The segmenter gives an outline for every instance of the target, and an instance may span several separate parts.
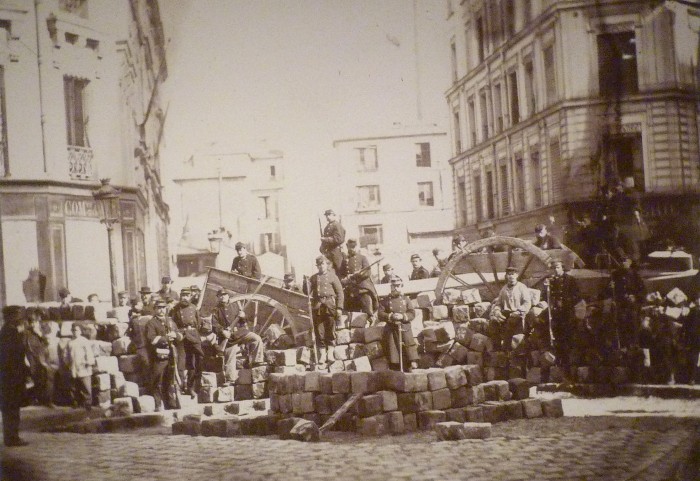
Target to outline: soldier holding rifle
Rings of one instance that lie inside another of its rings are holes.
[[[178,353],[182,358],[183,363],[178,366],[182,380],[184,371],[183,367],[187,369],[187,375],[186,390],[193,397],[200,386],[202,373],[202,365],[204,353],[202,346],[200,332],[202,325],[201,319],[195,305],[191,302],[192,292],[190,288],[183,288],[180,292],[180,300],[171,311],[171,315],[183,336],[183,349]]]
[[[406,370],[410,372],[417,367],[418,354],[416,341],[412,334],[411,323],[415,316],[415,312],[409,300],[402,294],[401,289],[403,282],[399,276],[393,276],[390,282],[391,293],[380,302],[378,314],[380,321],[386,322],[383,333],[384,349],[388,356],[389,363],[392,370],[403,370],[406,363]]]
[[[316,258],[317,273],[311,276],[308,282],[304,281],[304,292],[311,297],[311,305],[314,334],[319,346],[329,348],[335,344],[335,331],[336,321],[342,314],[341,306],[344,302],[344,295],[342,286],[340,281],[334,272],[330,271],[328,259],[322,255]],[[318,329],[323,325],[323,333]]]
[[[371,274],[370,270],[371,266],[365,256],[357,252],[357,241],[354,239],[349,239],[346,244],[348,252],[341,265],[339,273],[340,279],[345,291],[345,310],[355,312],[364,312],[373,323],[375,317],[375,313],[378,303],[378,298],[374,284],[371,279]]]
[[[559,260],[554,260],[551,265],[553,272],[545,281],[546,297],[548,305],[549,333],[550,341],[554,347],[557,360],[565,372],[569,372],[569,353],[573,347],[575,328],[574,306],[580,301],[580,294],[575,279],[564,270],[563,262]]]
[[[165,405],[167,409],[177,408],[177,399],[173,399],[169,394],[171,385],[177,378],[176,363],[172,361],[176,355],[175,343],[183,340],[174,321],[166,315],[168,304],[164,299],[158,299],[154,305],[156,313],[147,323],[145,327],[145,336],[149,351],[151,370],[149,389],[155,401],[155,410],[160,411],[164,396],[166,400]]]
[[[324,214],[328,223],[321,231],[321,241],[320,252],[330,261],[335,272],[339,272],[340,267],[343,260],[342,250],[341,249],[343,242],[345,242],[345,230],[337,219],[337,214],[331,209],[327,209]]]

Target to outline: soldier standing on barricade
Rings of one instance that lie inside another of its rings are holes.
[[[231,268],[231,271],[247,277],[260,280],[262,276],[260,265],[256,257],[248,252],[246,247],[242,242],[238,242],[234,245],[238,255],[233,260]]]
[[[260,336],[247,328],[245,312],[241,309],[236,310],[236,305],[230,302],[230,291],[222,287],[217,293],[218,302],[212,312],[212,331],[216,334],[217,350],[219,354],[224,356],[224,373],[227,382],[233,382],[237,371],[236,362],[236,355],[238,351],[237,345],[245,345],[249,358],[247,362],[252,367],[257,367],[265,364],[263,342]]]
[[[686,317],[683,324],[683,333],[682,338],[685,349],[687,353],[690,369],[690,385],[700,381],[700,289],[693,295],[693,303],[691,304],[689,313]]]
[[[312,317],[314,333],[318,347],[332,348],[335,344],[335,333],[336,321],[342,314],[342,307],[344,303],[344,294],[342,284],[334,272],[329,269],[329,260],[323,256],[316,257],[317,273],[311,276],[308,283],[303,284],[304,293],[311,297],[312,305]],[[319,332],[322,325],[323,333]]]
[[[155,398],[155,411],[160,411],[165,396],[165,409],[177,408],[177,400],[170,397],[170,387],[174,381],[176,373],[172,359],[176,354],[176,349],[173,344],[182,340],[182,336],[178,331],[177,326],[171,318],[167,316],[167,302],[159,298],[155,303],[156,314],[145,325],[145,337],[149,351],[151,371],[148,385],[150,394]]]
[[[202,365],[204,353],[202,347],[200,332],[202,326],[202,322],[198,312],[196,306],[191,303],[191,292],[190,288],[183,288],[180,292],[180,300],[171,311],[171,316],[183,337],[182,350],[178,353],[183,359],[178,359],[179,363],[178,368],[180,372],[181,379],[183,379],[184,369],[187,369],[186,391],[193,397],[196,395],[196,391],[201,387]]]
[[[549,327],[548,337],[553,336],[550,342],[555,351],[557,362],[568,376],[570,365],[570,354],[574,346],[576,329],[574,307],[580,300],[579,290],[574,278],[566,272],[562,261],[557,260],[552,262],[553,273],[545,280],[546,298],[548,306],[551,325]]]
[[[383,333],[383,339],[384,349],[392,370],[405,370],[409,372],[417,368],[418,353],[417,344],[412,332],[411,323],[415,316],[415,312],[409,300],[401,293],[402,281],[399,276],[393,276],[390,282],[391,288],[391,293],[380,302],[378,313],[379,320],[386,322]]]
[[[430,278],[430,273],[422,264],[422,257],[418,254],[412,254],[410,259],[412,266],[412,271],[410,275],[409,280],[415,280],[426,279]]]
[[[331,262],[331,266],[335,272],[339,271],[343,259],[342,250],[342,246],[345,241],[345,237],[346,233],[344,228],[341,223],[337,220],[337,215],[331,208],[324,212],[327,222],[326,226],[322,229],[320,241],[321,240],[320,252]]]
[[[632,258],[622,254],[621,261],[621,266],[612,273],[609,290],[612,294],[615,304],[615,319],[617,335],[620,349],[628,349],[638,344],[639,318],[640,308],[646,294],[646,290],[641,277],[632,263]]]
[[[506,267],[506,283],[492,303],[490,328],[494,342],[494,349],[510,351],[512,338],[516,334],[525,334],[525,316],[530,310],[532,306],[532,296],[527,286],[517,280],[518,275],[516,267]]]
[[[339,276],[345,291],[345,310],[353,312],[364,312],[372,324],[375,320],[375,313],[378,303],[378,298],[374,284],[371,278],[370,266],[369,262],[365,256],[357,252],[357,241],[354,239],[349,239],[346,244],[348,252],[341,265]]]

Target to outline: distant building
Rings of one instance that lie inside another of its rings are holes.
[[[449,245],[448,239],[453,227],[452,192],[449,168],[449,139],[446,132],[436,127],[411,128],[372,137],[339,139],[334,141],[338,177],[335,182],[338,187],[337,197],[339,204],[335,206],[349,237],[357,238],[360,246],[370,253],[381,253],[387,262],[402,263],[409,267],[410,252],[417,250],[430,251],[436,243]]]
[[[110,276],[107,231],[100,221],[100,210],[92,195],[101,178],[110,178],[112,185],[122,190],[119,219],[112,236],[118,287],[136,293],[141,285],[157,285],[161,276],[170,273],[167,245],[168,207],[161,197],[161,173],[158,149],[165,119],[159,87],[167,77],[164,38],[157,0],[18,0],[0,3],[0,240],[0,305],[26,301],[22,286],[31,269],[38,269],[46,281],[43,300],[56,300],[58,288],[65,286],[81,299],[95,291],[104,299],[110,299]]]
[[[216,267],[230,268],[230,259],[222,259],[236,254],[231,247],[239,241],[247,245],[249,251],[258,255],[270,252],[286,258],[286,251],[281,220],[284,216],[285,206],[283,200],[285,182],[283,170],[285,160],[280,152],[261,154],[242,153],[222,154],[197,154],[190,157],[174,175],[173,181],[179,187],[180,223],[183,227],[183,234],[178,245],[178,267],[180,276],[202,274],[207,265],[214,266],[210,258],[213,251],[221,254],[216,261]]]
[[[689,249],[700,244],[700,181],[698,33],[700,29],[700,10],[677,1],[605,1],[594,2],[527,0],[448,0],[453,83],[445,95],[451,112],[452,158],[456,206],[455,218],[458,231],[472,235],[492,224],[500,234],[533,236],[533,225],[542,222],[565,228],[592,211],[600,186],[627,179],[642,195],[645,216],[657,237],[674,236]]]

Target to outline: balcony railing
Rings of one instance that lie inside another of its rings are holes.
[[[67,148],[69,165],[69,174],[71,179],[80,180],[90,180],[94,179],[93,160],[93,153],[92,148],[76,146],[68,146]]]

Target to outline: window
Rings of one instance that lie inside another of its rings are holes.
[[[551,186],[552,203],[561,200],[563,195],[562,189],[564,184],[563,179],[563,173],[562,164],[560,143],[558,138],[551,138],[549,144],[549,166],[551,169],[551,177],[552,181]]]
[[[485,43],[485,39],[484,24],[483,17],[478,17],[476,20],[476,38],[477,44],[478,62],[480,63],[484,61],[485,57],[485,50],[486,46]]]
[[[418,188],[419,206],[434,206],[433,187],[433,182],[418,182]]]
[[[467,22],[465,25],[464,36],[465,34],[465,42],[466,64],[467,72],[471,71],[475,67],[474,56],[474,50],[473,46],[474,44],[474,40],[472,37],[472,32],[471,23]]]
[[[89,147],[89,143],[87,133],[87,127],[88,119],[86,109],[86,91],[89,81],[84,79],[80,79],[73,77],[64,77],[64,87],[66,114],[67,140],[67,145],[72,146]]]
[[[474,98],[473,96],[468,99],[468,107],[469,125],[471,146],[475,146],[477,143],[477,136],[475,112],[475,107]]]
[[[276,176],[276,166],[274,165],[270,165],[270,177],[274,179]]]
[[[517,71],[513,71],[508,74],[508,78],[510,97],[510,109],[511,125],[517,124],[520,120],[519,105],[519,98],[517,80]]]
[[[73,45],[76,45],[79,39],[78,35],[72,33],[66,32],[65,35],[65,39],[66,43]]]
[[[269,219],[272,217],[271,212],[271,204],[269,196],[262,196],[258,197],[259,201],[259,208],[258,219]]]
[[[371,185],[367,186],[357,186],[358,200],[358,205],[357,210],[367,210],[378,209],[381,203],[380,198],[379,185]]]
[[[466,199],[466,185],[464,176],[459,176],[457,179],[457,207],[456,211],[458,216],[457,221],[457,225],[461,227],[466,226],[467,222]]]
[[[459,111],[455,110],[453,113],[453,120],[454,124],[453,126],[454,130],[455,148],[456,153],[458,154],[462,152],[461,133],[460,120]]]
[[[416,167],[430,167],[431,165],[430,143],[425,142],[425,143],[416,143]]]
[[[524,25],[527,25],[532,19],[532,4],[531,0],[523,0],[523,19]]]
[[[493,175],[493,171],[490,170],[486,172],[486,185],[487,207],[487,213],[489,220],[495,217],[496,194]]]
[[[532,116],[536,111],[536,100],[534,84],[534,67],[532,57],[530,57],[524,62],[525,84],[525,91],[526,103],[528,110],[528,116]]]
[[[97,40],[88,38],[87,40],[86,38],[86,47],[94,51],[99,53],[99,41]]]
[[[515,183],[517,190],[517,202],[516,207],[518,211],[522,212],[526,210],[525,178],[524,167],[523,159],[521,154],[516,154],[515,161]]]
[[[357,149],[358,153],[358,170],[363,171],[376,171],[378,167],[377,154],[377,149],[375,145],[371,147],[365,147]]]
[[[602,34],[597,36],[598,51],[599,85],[601,96],[616,96],[634,93],[638,93],[638,82],[636,48],[636,41],[634,32],[622,32],[618,33]]]
[[[609,148],[610,159],[615,170],[618,178],[623,180],[629,177],[633,177],[636,190],[643,191],[645,186],[644,179],[642,144],[641,132],[632,132],[629,133],[607,136],[605,140]]]
[[[489,138],[488,114],[487,93],[486,89],[482,89],[479,94],[480,104],[481,133],[482,137],[481,140],[484,141]]]
[[[500,191],[501,201],[501,214],[504,216],[510,215],[511,209],[509,198],[508,179],[508,170],[504,160],[502,160],[500,167],[500,181],[501,187]]]
[[[6,103],[6,99],[4,77],[4,66],[0,65],[0,175],[7,175],[9,172],[9,162],[7,130]]]
[[[66,263],[65,240],[64,225],[59,223],[51,223],[49,228],[50,232],[50,259],[52,278],[51,278],[53,290],[50,284],[48,291],[55,293],[59,287],[66,286]]]
[[[456,82],[458,78],[457,65],[457,54],[455,41],[453,38],[450,43],[451,62],[452,80],[454,82]]]
[[[532,185],[534,204],[535,208],[543,206],[542,177],[541,166],[539,152],[536,148],[531,147],[531,151],[530,155],[531,159]]]
[[[477,222],[483,221],[483,215],[484,217],[482,196],[481,179],[479,174],[474,174],[473,179],[473,187],[474,199],[475,213]]]
[[[550,105],[558,101],[558,93],[556,79],[555,61],[554,52],[554,45],[550,45],[543,50],[543,51],[545,86],[546,104]]]
[[[273,252],[278,252],[279,248],[278,242],[278,235],[274,233],[268,233],[261,233],[259,238],[260,240],[260,253]]]
[[[507,37],[511,37],[515,35],[516,31],[515,18],[515,0],[506,0],[505,5],[505,13],[506,29],[506,33]]]
[[[494,85],[494,93],[493,100],[495,120],[495,132],[499,133],[503,130],[504,126],[502,106],[502,88],[500,83]]]
[[[383,232],[382,225],[359,225],[359,242],[361,248],[366,248],[370,245],[379,245],[383,244]]]

